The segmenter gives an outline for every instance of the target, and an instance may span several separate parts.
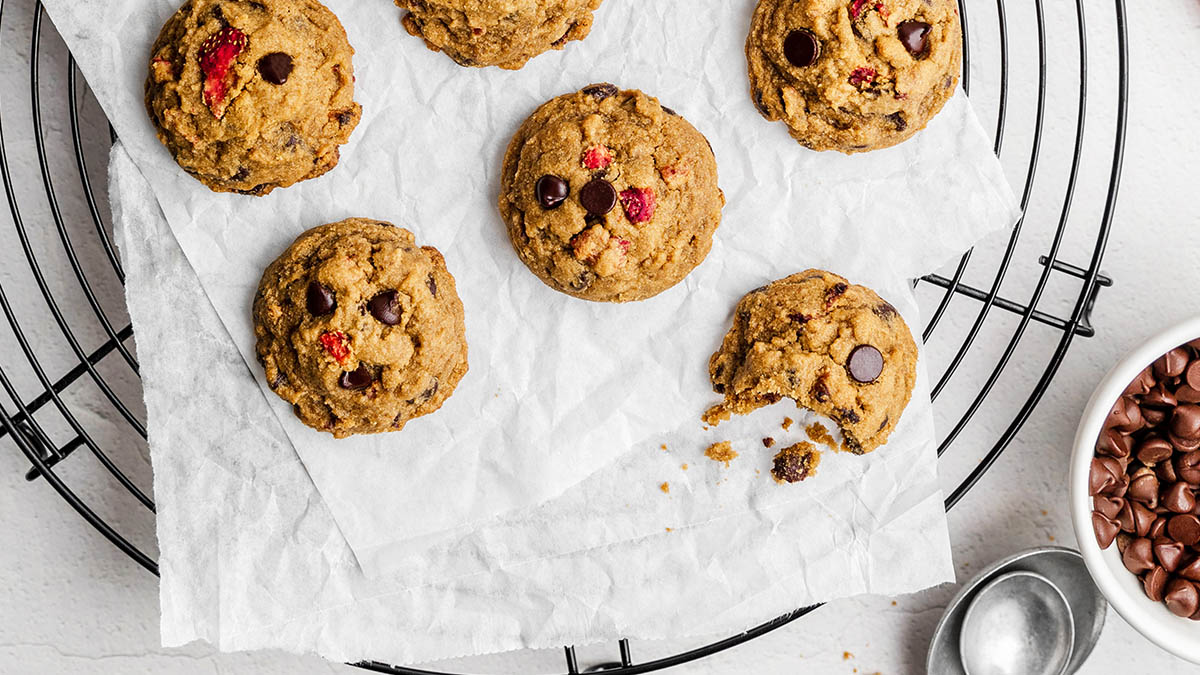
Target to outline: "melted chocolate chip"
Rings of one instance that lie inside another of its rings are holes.
[[[898,36],[901,42],[909,53],[916,57],[924,56],[928,48],[928,37],[931,27],[928,23],[910,20],[901,22],[897,29]]]
[[[878,316],[884,319],[889,320],[895,317],[898,313],[894,306],[884,301],[883,303],[874,307],[872,311]]]
[[[433,275],[431,273],[427,278],[426,284],[432,296],[437,297],[438,289],[436,281]]]
[[[830,394],[825,381],[826,376],[822,375],[811,387],[810,394],[816,402],[824,402],[829,400]]]
[[[310,314],[314,316],[323,316],[333,311],[336,307],[336,300],[332,291],[327,287],[314,279],[307,287],[306,298],[306,306]]]
[[[880,351],[872,345],[859,345],[851,351],[846,364],[847,371],[855,381],[866,384],[874,382],[882,372],[884,364],[884,360]]]
[[[582,89],[582,93],[592,96],[595,100],[600,101],[616,95],[619,91],[617,87],[610,83],[599,83],[588,86]]]
[[[769,111],[766,106],[763,97],[763,92],[760,90],[754,90],[754,101],[756,109],[764,116],[769,116]]]
[[[368,303],[368,308],[372,316],[385,325],[394,326],[401,322],[402,311],[398,292],[394,290],[388,290],[375,295]]]
[[[591,286],[595,279],[595,275],[592,271],[584,269],[570,284],[570,289],[577,291],[581,291],[585,290]]]
[[[820,53],[820,44],[814,35],[807,30],[792,30],[785,39],[783,45],[784,56],[793,65],[800,68],[805,68],[815,63]]]
[[[666,106],[662,106],[663,111],[670,115],[674,116],[678,116],[678,113],[673,109]]]
[[[601,216],[611,211],[616,205],[618,198],[617,192],[610,182],[597,178],[590,181],[580,190],[579,197],[580,202],[589,215]]]
[[[838,282],[827,290],[825,296],[825,301],[827,305],[833,303],[845,293],[848,288],[847,284],[843,282]]]
[[[565,201],[569,194],[569,183],[560,177],[548,174],[539,178],[535,185],[535,196],[540,206],[546,210],[552,210],[558,208]]]
[[[273,52],[262,57],[258,62],[257,67],[259,72],[265,80],[275,85],[282,85],[287,82],[289,76],[293,69],[293,60],[290,55],[282,52]]]
[[[903,112],[896,112],[886,116],[889,121],[893,124],[896,130],[901,132],[907,130],[907,122]]]
[[[339,385],[343,388],[349,390],[360,390],[368,388],[373,383],[373,376],[370,370],[364,365],[360,365],[355,371],[343,372],[339,379]]]

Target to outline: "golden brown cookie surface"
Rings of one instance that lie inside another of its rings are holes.
[[[307,425],[339,436],[401,430],[407,421],[434,412],[448,399],[468,368],[463,307],[441,254],[433,247],[418,247],[411,232],[380,221],[356,218],[317,227],[303,234],[265,270],[253,305],[256,351],[272,390],[295,406],[297,416]]]
[[[907,325],[895,309],[872,291],[829,272],[810,270],[771,283],[744,296],[736,308],[733,325],[719,350],[710,358],[709,372],[714,391],[724,396],[724,401],[708,411],[703,419],[713,425],[733,414],[744,414],[786,398],[833,420],[841,427],[847,448],[861,455],[885,443],[908,403],[916,378],[917,349]]]
[[[746,45],[752,99],[765,119],[785,121],[793,137],[808,148],[853,153],[888,147],[902,142],[923,128],[953,94],[961,63],[961,29],[955,0],[758,0]]]
[[[549,286],[579,298],[596,301],[621,302],[647,299],[677,284],[708,255],[725,199],[717,183],[716,160],[706,138],[681,116],[640,91],[621,91],[612,84],[597,84],[554,99],[538,108],[522,125],[511,142],[504,160],[499,208],[513,245],[522,261]]]
[[[338,163],[340,146],[346,142],[361,117],[361,108],[354,100],[353,50],[338,19],[317,0],[188,0],[165,24],[154,45],[145,92],[146,105],[160,139],[182,168],[215,191],[259,195],[326,173]]]
[[[408,12],[403,16],[403,24],[409,33],[424,40],[429,49],[444,52],[459,65],[471,67],[497,66],[507,69],[520,69],[530,59],[551,49],[561,49],[570,41],[584,39],[589,34],[593,21],[593,14],[603,0],[395,0],[397,5]]]

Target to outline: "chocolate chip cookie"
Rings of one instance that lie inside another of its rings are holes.
[[[734,414],[745,414],[786,397],[836,422],[842,430],[844,446],[858,455],[872,451],[885,442],[908,403],[916,378],[917,349],[908,327],[893,306],[866,287],[851,284],[838,275],[819,270],[809,270],[768,284],[744,296],[737,306],[732,327],[719,350],[710,358],[709,373],[714,390],[725,399],[704,414],[705,423],[716,424]]]
[[[183,169],[215,191],[261,195],[325,173],[338,164],[340,146],[347,141],[361,116],[361,108],[354,100],[353,50],[337,17],[317,0],[189,0],[165,23],[154,45],[145,90],[146,105],[159,138]]]
[[[725,200],[718,186],[715,156],[705,137],[677,113],[641,91],[623,91],[605,82],[553,99],[536,110],[519,129],[509,145],[503,164],[499,208],[518,256],[546,285],[581,299],[622,303],[651,297],[677,284],[708,255]]]
[[[434,412],[449,398],[468,369],[463,307],[442,256],[436,248],[416,246],[411,232],[380,221],[354,218],[308,230],[265,270],[255,298],[253,312],[257,354],[272,390],[295,406],[296,415],[307,425],[338,437],[398,430],[410,420]]]
[[[934,117],[953,93],[960,68],[962,47],[961,28],[955,0],[760,0],[754,12],[746,47],[753,102],[765,119],[784,121],[795,139],[808,148],[854,153],[892,146],[911,137]]]
[[[551,49],[561,49],[570,41],[584,39],[589,34],[593,21],[593,12],[599,8],[602,0],[395,0],[397,5],[407,11],[401,21],[409,33],[424,40],[428,48],[434,51],[442,51],[460,65],[474,67],[497,66],[506,69],[520,69],[530,59]]]

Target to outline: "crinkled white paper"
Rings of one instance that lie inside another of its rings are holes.
[[[829,454],[815,479],[784,489],[767,479],[763,434],[794,441],[777,426],[784,414],[803,419],[786,403],[706,432],[697,417],[714,400],[704,371],[737,299],[750,288],[809,266],[822,266],[874,287],[920,327],[906,279],[934,268],[985,234],[1015,221],[1015,201],[964,96],[957,95],[927,129],[897,148],[851,157],[803,150],[777,125],[761,121],[749,101],[741,51],[753,1],[707,0],[605,3],[589,40],[537,59],[520,72],[461,69],[404,33],[391,2],[331,1],[358,52],[355,61],[364,119],[330,175],[259,199],[211,193],[180,171],[154,137],[140,102],[148,48],[175,0],[47,0],[50,11],[150,188],[116,151],[113,187],[130,275],[129,296],[145,366],[163,565],[163,638],[170,644],[201,637],[228,649],[274,646],[340,658],[368,657],[402,661],[628,636],[652,637],[737,629],[793,606],[860,593],[913,591],[951,578],[924,370],[912,403],[888,445],[865,457]],[[512,253],[494,206],[500,156],[520,121],[544,100],[600,79],[647,90],[687,117],[712,140],[729,203],[710,258],[680,286],[648,302],[617,306],[590,305],[552,292],[533,277]],[[472,370],[445,408],[393,435],[339,442],[301,426],[280,400],[255,388],[262,374],[231,357],[253,353],[248,309],[261,269],[307,226],[355,215],[393,220],[444,252],[466,306]],[[728,438],[743,455],[726,469],[700,457],[707,443]],[[185,317],[147,309],[184,306]]]
[[[852,495],[831,470],[849,457],[833,456],[810,483],[821,502],[801,499],[646,536],[603,547],[576,549],[582,537],[629,534],[623,523],[633,512],[659,519],[656,508],[702,503],[723,476],[742,485],[764,460],[746,453],[725,470],[700,459],[687,470],[691,481],[673,479],[670,499],[646,483],[648,476],[680,476],[676,458],[662,452],[634,453],[543,507],[489,526],[451,546],[423,552],[401,573],[388,578],[366,579],[211,305],[197,296],[198,280],[168,228],[144,179],[118,144],[110,170],[117,235],[126,266],[131,317],[136,325],[147,402],[158,519],[163,643],[175,647],[201,638],[227,651],[272,647],[345,661],[369,658],[392,663],[409,663],[472,654],[630,638],[663,638],[738,632],[797,607],[863,593],[900,594],[953,579],[941,496],[934,483],[927,443],[897,454],[890,466],[863,473],[863,490],[880,489],[879,512]],[[927,406],[917,400],[908,414],[927,435]],[[898,308],[911,317],[912,297],[898,288]],[[201,382],[218,383],[208,397],[193,395]],[[202,374],[177,356],[182,353],[207,365]],[[765,424],[778,424],[778,411],[763,411]],[[807,495],[806,484],[789,492]],[[524,562],[492,562],[510,556]],[[455,577],[429,583],[430,576]]]

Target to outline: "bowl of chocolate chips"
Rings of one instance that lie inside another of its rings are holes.
[[[1152,642],[1183,658],[1200,664],[1200,320],[1199,316],[1157,335],[1125,358],[1104,377],[1086,407],[1076,435],[1070,472],[1070,494],[1073,525],[1083,558],[1098,587],[1121,616]]]

